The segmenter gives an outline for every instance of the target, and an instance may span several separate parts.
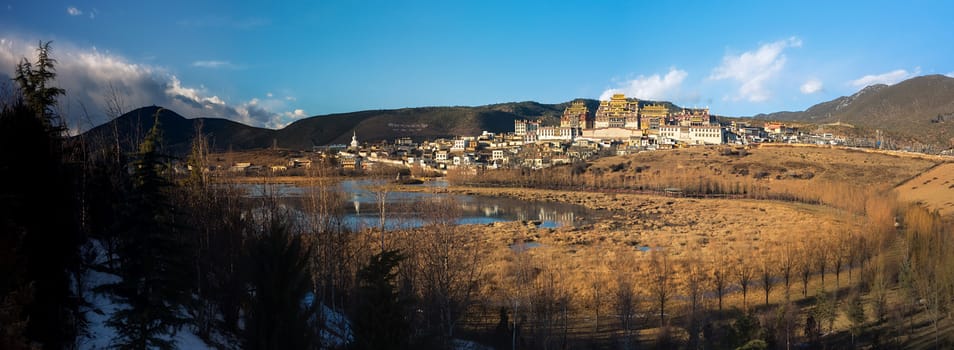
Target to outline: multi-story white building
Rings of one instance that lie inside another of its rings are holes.
[[[723,143],[724,137],[724,132],[721,126],[664,126],[659,128],[659,137],[685,143],[698,145],[705,144],[719,144]]]
[[[468,140],[464,138],[459,138],[454,140],[454,144],[453,145],[450,149],[451,152],[462,152],[467,148]]]
[[[447,161],[448,159],[448,152],[446,151],[441,150],[434,153],[434,159],[436,162],[440,162],[442,163]]]
[[[519,136],[523,136],[527,134],[536,132],[540,125],[538,121],[516,120],[514,122],[514,134]]]
[[[689,140],[697,144],[722,144],[724,140],[724,129],[720,126],[717,125],[713,126],[689,126]]]
[[[550,126],[548,127],[540,127],[537,129],[536,136],[538,141],[571,141],[579,136],[579,128],[559,127]]]
[[[503,150],[497,149],[499,150],[492,150],[491,156],[491,160],[503,160],[504,158],[504,150]]]

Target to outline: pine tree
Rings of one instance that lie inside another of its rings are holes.
[[[188,301],[188,271],[186,263],[188,253],[179,233],[168,192],[172,185],[163,174],[164,165],[159,150],[161,138],[158,110],[154,124],[141,145],[136,159],[132,164],[132,191],[119,227],[120,243],[120,265],[118,272],[122,280],[113,284],[105,285],[102,289],[112,292],[127,307],[114,313],[106,323],[118,331],[113,346],[122,349],[144,349],[148,348],[171,349],[174,345],[168,338],[176,333],[185,320],[180,314],[180,307]]]
[[[72,168],[64,162],[64,142],[61,128],[50,127],[57,117],[53,110],[57,97],[63,93],[62,89],[50,86],[55,76],[49,43],[41,43],[38,49],[38,59],[35,66],[25,58],[16,66],[19,99],[5,102],[0,115],[0,178],[4,179],[0,184],[0,278],[0,302],[4,303],[0,316],[24,327],[12,332],[23,332],[19,336],[4,328],[4,337],[25,338],[31,342],[49,348],[63,348],[71,344],[82,322],[78,313],[76,299],[70,288],[70,274],[78,271],[78,248],[82,240],[76,215],[76,193],[70,172]]]
[[[291,236],[282,218],[278,218],[266,223],[267,231],[252,244],[249,259],[251,266],[249,270],[252,291],[250,299],[245,330],[245,349],[308,349],[317,346],[315,328],[312,323],[316,319],[315,310],[318,305],[314,300],[306,300],[311,290],[312,285],[308,268],[308,254],[304,248],[299,236]]]
[[[55,66],[56,60],[51,57],[51,42],[41,42],[37,46],[37,61],[32,63],[24,57],[17,66],[14,79],[18,85],[27,105],[32,109],[36,116],[42,120],[47,128],[57,128],[61,127],[57,122],[57,117],[54,112],[54,108],[57,102],[57,98],[65,93],[64,89],[49,85],[56,78]]]
[[[370,262],[358,272],[359,287],[358,294],[358,303],[353,318],[353,329],[356,342],[353,346],[357,349],[400,349],[407,348],[410,331],[409,323],[405,317],[406,300],[401,298],[395,287],[396,267],[404,258],[398,250],[388,250],[372,256]]]
[[[866,320],[866,317],[862,301],[860,292],[856,291],[846,300],[845,306],[845,313],[851,323],[849,330],[852,337],[852,344],[855,345],[855,338],[862,333],[864,324]]]

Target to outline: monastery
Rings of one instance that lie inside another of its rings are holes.
[[[564,111],[559,126],[541,126],[539,122],[533,121],[519,120],[515,122],[515,134],[524,137],[526,142],[547,141],[572,141],[578,138],[601,140],[639,141],[643,144],[720,144],[724,142],[724,130],[711,116],[708,109],[683,109],[671,112],[667,106],[659,104],[641,104],[638,99],[628,98],[623,94],[615,94],[608,100],[602,100],[594,114],[589,109],[582,100],[573,101]]]

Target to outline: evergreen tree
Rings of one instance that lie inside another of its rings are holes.
[[[106,323],[118,331],[113,346],[122,349],[143,349],[150,348],[171,349],[173,345],[168,336],[176,333],[184,321],[179,308],[188,301],[188,271],[186,261],[188,254],[175,219],[168,191],[172,185],[163,175],[164,165],[159,150],[161,138],[158,110],[154,124],[141,145],[136,159],[132,164],[132,187],[119,228],[120,243],[119,252],[120,267],[117,271],[122,281],[104,286],[103,289],[112,292],[120,301],[129,306],[114,313]]]
[[[36,66],[24,58],[16,67],[19,99],[5,102],[0,115],[0,178],[4,179],[0,184],[0,279],[0,317],[3,333],[1,341],[13,340],[6,345],[31,343],[50,348],[61,348],[70,346],[82,322],[78,315],[76,299],[70,288],[70,273],[78,273],[78,248],[82,240],[76,215],[76,191],[71,179],[71,168],[64,162],[64,142],[61,128],[50,127],[57,116],[52,112],[57,97],[63,93],[62,89],[50,86],[55,76],[49,43],[40,44]],[[12,328],[5,328],[9,321]]]
[[[56,60],[51,57],[51,42],[40,42],[37,48],[37,61],[32,63],[24,57],[17,66],[15,79],[27,104],[31,108],[37,117],[41,119],[47,128],[60,128],[54,109],[59,96],[65,94],[64,89],[50,85],[56,76],[55,67]]]
[[[854,339],[862,333],[864,324],[866,320],[866,317],[860,292],[856,290],[845,302],[845,313],[851,323],[849,330],[852,337],[852,345],[856,344]]]
[[[821,327],[820,322],[816,319],[814,315],[810,313],[807,315],[804,328],[804,335],[810,348],[820,348]]]
[[[388,250],[372,256],[369,264],[361,269],[358,273],[359,288],[357,298],[357,306],[353,316],[353,330],[355,339],[354,348],[359,349],[400,349],[407,348],[410,331],[409,323],[405,317],[406,301],[401,298],[395,287],[396,267],[404,258],[397,250]]]
[[[267,230],[252,245],[249,258],[251,264],[249,271],[251,286],[251,294],[245,330],[245,349],[309,349],[317,346],[315,328],[312,323],[316,318],[314,309],[319,305],[313,300],[307,300],[312,286],[308,269],[308,255],[303,246],[299,236],[291,236],[282,218],[274,218],[267,223]]]
[[[835,301],[830,297],[829,293],[819,290],[816,294],[815,307],[813,311],[816,320],[821,327],[826,323],[828,324],[828,330],[830,333],[833,329],[834,320],[836,319],[837,313]]]
[[[761,340],[761,334],[762,328],[757,318],[751,314],[743,314],[736,319],[729,330],[729,342],[730,348],[742,347],[750,342],[757,340]]]

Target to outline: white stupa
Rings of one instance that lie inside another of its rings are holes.
[[[358,149],[359,145],[359,144],[356,138],[356,130],[353,134],[352,140],[350,144],[350,148],[356,150]]]

